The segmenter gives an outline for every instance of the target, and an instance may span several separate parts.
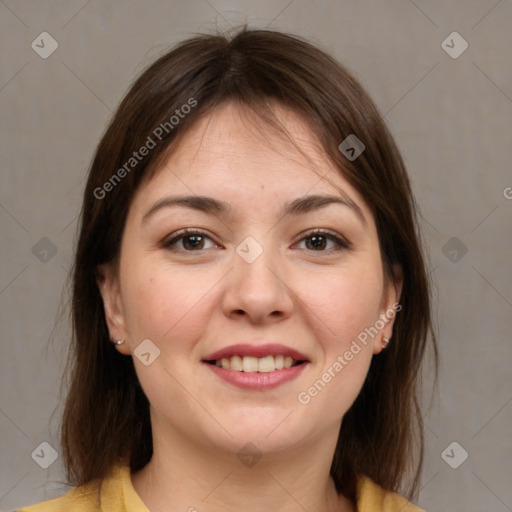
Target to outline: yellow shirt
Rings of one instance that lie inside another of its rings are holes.
[[[73,489],[63,496],[21,509],[16,512],[150,512],[132,486],[130,475],[130,470],[128,466],[116,466],[110,476],[106,478],[99,484],[95,481]],[[357,512],[423,512],[419,509],[398,494],[386,491],[367,477],[363,476],[358,479],[357,490]]]

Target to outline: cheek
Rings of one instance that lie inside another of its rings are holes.
[[[208,304],[207,297],[208,290],[214,286],[216,280],[203,272],[185,272],[161,264],[149,265],[126,268],[125,275],[121,277],[124,284],[123,291],[125,318],[130,331],[136,339],[151,338],[158,345],[162,345],[170,339],[185,340],[194,335],[194,331],[199,331],[201,327],[201,318],[205,317],[205,308]],[[179,344],[172,347],[179,351]]]
[[[204,336],[207,320],[211,314],[207,293],[219,279],[204,273],[200,277],[198,272],[183,272],[157,262],[127,266],[123,276],[123,298],[125,317],[130,335],[130,344],[133,351],[143,339],[150,339],[160,350],[158,358],[149,366],[145,366],[134,359],[137,374],[140,382],[153,407],[163,415],[169,401],[187,408],[187,395],[183,393],[182,383],[187,382],[195,370],[188,363],[191,358],[195,360],[197,355],[194,349],[196,340]]]
[[[378,263],[374,262],[348,266],[317,280],[309,280],[310,284],[315,281],[315,286],[306,288],[302,298],[309,309],[308,320],[310,329],[315,333],[318,349],[319,364],[308,389],[303,390],[302,403],[308,400],[314,401],[318,410],[329,411],[333,419],[342,416],[355,400],[365,380],[373,355],[373,338],[365,331],[374,325],[378,318],[382,292],[382,272]]]
[[[379,270],[379,266],[364,266],[360,269],[356,268],[346,268],[335,274],[327,274],[306,292],[305,303],[313,309],[318,324],[323,323],[325,327],[326,338],[329,343],[341,348],[366,328],[371,326],[377,321],[382,295],[382,274]]]

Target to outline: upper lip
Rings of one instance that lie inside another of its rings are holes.
[[[247,343],[245,344],[238,344],[229,346],[214,352],[210,354],[203,359],[205,361],[216,361],[225,358],[229,358],[233,356],[250,356],[260,358],[270,355],[282,355],[291,357],[297,361],[308,361],[308,357],[297,350],[281,344],[272,343],[256,345]]]

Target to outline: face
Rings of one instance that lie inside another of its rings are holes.
[[[249,441],[269,454],[303,445],[328,434],[336,437],[342,418],[361,390],[372,357],[380,352],[382,336],[391,337],[394,311],[400,292],[400,281],[385,281],[375,222],[365,201],[325,156],[313,135],[295,114],[280,108],[276,111],[296,142],[309,158],[305,158],[294,146],[262,124],[251,113],[227,103],[192,128],[153,177],[139,188],[130,208],[123,236],[118,274],[107,266],[101,268],[103,279],[99,281],[111,338],[126,340],[117,350],[133,358],[137,374],[151,405],[153,431],[234,453]]]

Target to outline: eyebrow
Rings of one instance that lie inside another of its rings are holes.
[[[353,210],[366,227],[366,219],[360,207],[351,199],[346,195],[341,196],[323,195],[309,195],[294,200],[288,203],[283,207],[282,214],[284,216],[305,214],[325,207],[331,204],[339,204],[347,207]]]
[[[146,213],[143,217],[142,222],[145,222],[157,212],[163,209],[178,206],[194,209],[209,214],[226,216],[232,214],[233,210],[229,203],[205,196],[197,195],[192,195],[188,196],[168,196],[157,201]],[[353,210],[362,223],[366,226],[367,222],[361,208],[351,199],[346,195],[342,196],[322,195],[308,195],[294,200],[285,204],[281,212],[281,216],[302,215],[321,209],[331,204],[339,204],[347,207]]]

